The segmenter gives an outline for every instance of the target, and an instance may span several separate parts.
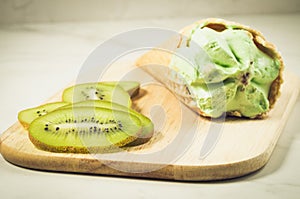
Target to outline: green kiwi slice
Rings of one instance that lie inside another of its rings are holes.
[[[140,83],[136,81],[110,81],[112,82],[108,81],[104,81],[106,82],[102,82],[103,84],[110,85],[114,86],[117,85],[121,87],[132,97],[136,96],[139,93]]]
[[[23,110],[18,113],[18,119],[21,124],[26,128],[28,128],[29,124],[34,120],[39,117],[44,115],[60,107],[68,105],[70,103],[64,102],[52,102],[54,103],[49,103],[36,107]]]
[[[74,86],[68,88],[63,91],[62,97],[63,101],[67,102],[74,103],[87,100],[102,100],[109,101],[126,106],[130,107],[131,105],[131,101],[130,96],[122,87],[115,85],[110,85],[104,84],[100,82],[101,83],[92,83],[78,84]]]
[[[116,110],[120,110],[124,111],[129,110],[129,108],[125,106],[109,101],[101,100],[103,101],[97,100],[88,100],[84,101],[81,101],[76,103],[68,104],[66,105],[61,107],[61,109],[77,107],[98,107],[111,109]]]
[[[29,137],[32,142],[37,148],[49,151],[56,152],[85,153],[95,153],[108,152],[118,150],[123,146],[135,140],[140,132],[142,128],[140,119],[134,115],[126,112],[95,107],[73,107],[75,108],[58,109],[34,120],[29,127]]]
[[[137,145],[142,144],[148,141],[152,136],[154,132],[154,126],[152,122],[149,118],[138,112],[125,106],[107,101],[92,100],[88,100],[86,101],[79,102],[77,103],[71,104],[61,107],[61,109],[67,108],[84,107],[96,107],[105,108],[126,112],[134,115],[140,119],[142,127],[142,131],[137,135],[139,138],[132,143],[129,144],[132,145]]]

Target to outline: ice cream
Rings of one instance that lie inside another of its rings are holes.
[[[169,60],[168,68],[177,74],[174,83],[178,77],[182,78],[187,90],[195,104],[193,109],[202,115],[215,118],[219,117],[225,113],[228,115],[241,116],[252,118],[256,118],[264,116],[274,104],[279,94],[279,89],[282,82],[281,74],[283,67],[283,63],[281,57],[273,45],[266,41],[263,36],[259,32],[242,25],[235,23],[217,19],[207,19],[189,26],[182,31],[184,37],[177,46]],[[177,90],[175,94],[185,101],[185,95],[169,84],[168,81],[162,81],[172,90]],[[138,63],[143,63],[143,58]],[[192,106],[190,102],[186,105]]]

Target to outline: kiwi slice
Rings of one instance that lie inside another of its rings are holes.
[[[154,126],[152,122],[149,118],[138,112],[125,106],[107,101],[92,100],[88,100],[86,101],[79,102],[77,103],[71,104],[61,107],[61,109],[67,108],[86,107],[96,107],[105,108],[126,112],[135,116],[139,118],[141,122],[142,127],[142,131],[137,135],[139,137],[132,143],[129,144],[132,145],[137,145],[142,144],[146,142],[152,137],[154,130]]]
[[[26,128],[28,128],[29,124],[34,120],[39,117],[44,115],[60,107],[68,105],[70,103],[64,102],[55,102],[46,104],[36,107],[27,109],[19,112],[18,115],[18,119],[22,125]]]
[[[121,87],[117,85],[110,85],[104,84],[100,82],[101,83],[92,83],[78,84],[74,86],[68,88],[64,90],[62,97],[63,101],[68,102],[74,103],[87,100],[102,100],[109,101],[126,106],[130,107],[131,106],[131,102],[130,95]]]
[[[129,110],[129,108],[125,106],[109,101],[101,100],[103,101],[97,100],[85,100],[87,101],[76,102],[78,103],[68,104],[66,105],[61,107],[61,109],[77,107],[98,107],[111,109],[115,110],[119,110],[124,111]]]
[[[38,148],[49,151],[56,152],[85,153],[91,153],[108,152],[117,150],[121,147],[135,140],[142,129],[141,122],[139,118],[131,113],[103,108],[93,107],[73,107],[75,108],[58,109],[34,120],[29,127],[29,137],[33,144]]]
[[[111,85],[113,86],[117,85],[121,87],[132,97],[136,96],[139,93],[140,83],[136,81],[111,81],[113,82],[108,81],[106,82],[102,82],[107,85]]]

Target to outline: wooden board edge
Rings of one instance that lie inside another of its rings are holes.
[[[118,167],[122,167],[122,163],[124,167],[137,167],[149,169],[150,166],[159,167],[159,169],[148,172],[142,172],[130,173],[117,170],[109,165],[117,163],[106,161],[99,161],[98,159],[92,158],[85,159],[73,157],[63,158],[65,157],[55,156],[50,159],[46,156],[33,155],[28,153],[24,153],[8,146],[4,143],[2,146],[2,155],[5,160],[17,166],[37,170],[84,174],[101,175],[107,175],[142,178],[167,180],[186,181],[201,181],[224,180],[243,176],[253,172],[259,169],[265,165],[270,157],[270,153],[265,153],[251,159],[246,160],[229,164],[201,166],[200,170],[199,166],[181,165],[159,165],[129,162],[117,162]]]

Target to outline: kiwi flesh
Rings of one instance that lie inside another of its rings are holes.
[[[116,110],[128,110],[129,108],[125,106],[109,101],[101,100],[103,101],[97,100],[88,100],[79,102],[76,103],[68,104],[64,106],[60,107],[61,109],[77,107],[98,107],[111,109]]]
[[[134,115],[140,119],[142,127],[142,131],[137,135],[139,137],[133,142],[129,144],[132,145],[139,145],[144,143],[148,141],[152,136],[154,132],[154,126],[152,122],[149,118],[138,112],[125,106],[111,102],[107,101],[91,100],[86,100],[88,101],[84,101],[72,104],[67,105],[60,108],[61,109],[67,108],[86,107],[94,107],[107,108],[113,110],[122,111]]]
[[[110,85],[114,86],[117,85],[123,88],[131,97],[135,97],[139,93],[140,83],[136,81],[105,81],[107,82],[103,82],[103,84]]]
[[[68,88],[63,91],[62,97],[63,101],[71,103],[74,103],[87,100],[98,100],[103,101],[101,100],[109,101],[126,106],[130,107],[131,106],[131,102],[130,95],[121,87],[117,85],[109,85],[99,82],[97,83],[92,83],[78,84]]]
[[[37,118],[46,114],[60,107],[62,107],[67,105],[70,103],[64,102],[52,102],[54,103],[49,103],[36,107],[23,110],[18,113],[18,119],[21,124],[26,128],[28,128],[30,123]]]
[[[74,107],[72,108],[58,109],[38,118],[31,123],[29,127],[29,137],[33,144],[38,148],[44,150],[55,152],[86,153],[94,153],[109,152],[117,150],[135,140],[136,140],[142,129],[141,120],[133,114],[120,111],[96,107]]]

